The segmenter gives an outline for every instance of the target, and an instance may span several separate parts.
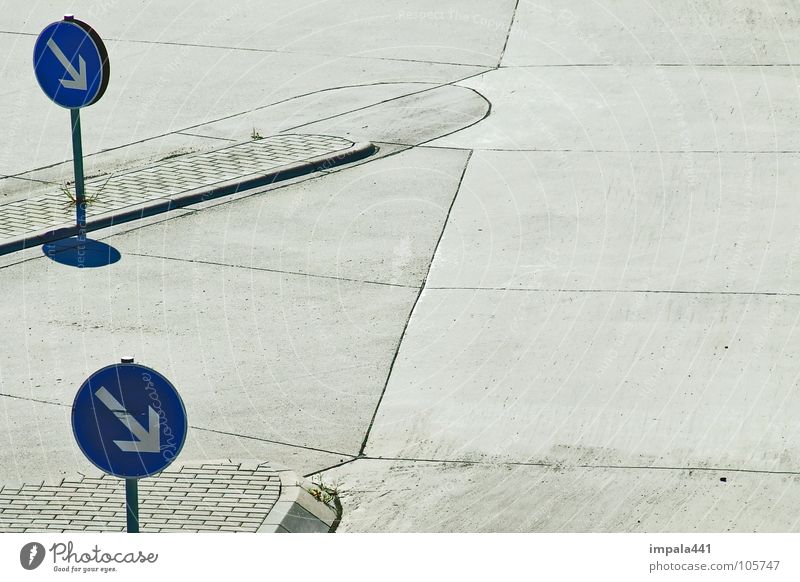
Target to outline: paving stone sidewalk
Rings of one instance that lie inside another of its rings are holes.
[[[281,475],[268,464],[206,463],[184,465],[176,469],[167,469],[155,477],[139,480],[140,532],[257,532],[279,499],[281,492]],[[44,483],[27,485],[17,488],[0,487],[0,532],[49,532],[84,531],[105,532],[124,531],[126,525],[124,480],[105,475],[101,477],[85,477],[50,485]]]
[[[183,155],[143,168],[91,179],[86,181],[87,219],[91,227],[100,228],[109,224],[152,214],[263,184],[320,170],[366,156],[374,150],[371,144],[357,144],[337,136],[281,134],[228,146],[208,152]],[[0,254],[58,238],[49,236],[47,232],[71,227],[75,219],[75,207],[66,193],[56,187],[30,197],[0,205]]]

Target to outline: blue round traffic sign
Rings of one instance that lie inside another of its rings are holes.
[[[46,95],[57,104],[65,108],[74,109],[88,106],[101,98],[108,84],[110,69],[107,51],[98,34],[88,24],[67,15],[64,20],[50,24],[39,34],[34,47],[33,64],[37,81]]]
[[[124,363],[105,367],[92,374],[79,389],[72,406],[72,429],[78,445],[89,460],[102,471],[123,478],[141,478],[160,472],[177,457],[185,441],[187,430],[186,412],[180,396],[169,381],[153,369],[136,364]]]

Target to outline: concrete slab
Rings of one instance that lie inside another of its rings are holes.
[[[273,190],[232,204],[225,204],[169,223],[158,239],[146,231],[136,231],[106,240],[121,251],[167,257],[178,260],[194,260],[262,270],[311,274],[315,276],[418,287],[426,275],[434,249],[466,163],[467,152],[439,149],[431,150],[420,149],[408,151],[286,188]]]
[[[54,182],[35,179],[30,179],[26,177],[15,177],[12,176],[0,178],[0,200],[6,202],[29,197],[35,195],[44,188],[56,186]]]
[[[794,267],[800,248],[800,237],[793,223],[800,210],[795,194],[800,184],[800,156],[795,154],[685,153],[476,152],[472,157],[427,281],[431,287],[462,287],[597,290],[666,290],[712,292],[800,292]]]
[[[343,519],[338,531],[351,532],[776,532],[795,532],[800,530],[797,501],[800,481],[797,475],[783,475],[713,471],[657,470],[491,465],[473,465],[394,461],[359,460],[326,473],[326,478],[343,484]]]
[[[201,45],[315,53],[330,55],[355,55],[373,58],[395,58],[405,60],[429,60],[494,66],[498,62],[514,8],[515,0],[504,0],[488,3],[477,0],[444,0],[433,6],[425,0],[409,0],[400,5],[359,0],[330,0],[324,3],[308,0],[287,4],[278,0],[249,0],[229,6],[220,6],[213,3],[196,3],[191,6],[170,2],[148,5],[146,10],[137,5],[87,7],[75,16],[90,22],[104,37],[167,43],[188,43]],[[24,31],[37,34],[48,22],[61,18],[64,3],[48,1],[22,7],[19,11],[11,11],[0,20],[0,29]]]
[[[771,0],[765,3],[742,0],[725,1],[724,5],[708,2],[699,3],[686,0],[655,0],[644,4],[635,0],[604,0],[588,3],[577,0],[523,1],[519,5],[503,62],[504,66],[567,64],[642,64],[665,63],[733,65],[744,64],[795,64],[800,62],[800,44],[797,40],[800,29],[800,16],[797,5],[790,0]]]
[[[4,268],[1,286],[4,296],[17,298],[3,305],[9,337],[22,338],[0,356],[3,393],[70,404],[79,385],[90,372],[128,353],[165,374],[181,392],[192,424],[227,432],[344,453],[358,451],[417,290],[235,268],[206,263],[135,256],[129,247],[121,246],[122,260],[102,269],[78,269],[41,259]],[[156,225],[150,233],[149,247],[155,245],[161,233]]]
[[[794,120],[800,109],[798,87],[793,69],[786,67],[597,67],[552,67],[521,69],[502,69],[465,81],[463,85],[475,89],[492,103],[492,115],[485,122],[437,141],[433,145],[484,149],[512,149],[612,151],[796,151],[800,130]]]
[[[95,475],[98,471],[86,458],[77,446],[71,430],[70,407],[66,405],[34,401],[0,394],[0,461],[3,467],[2,485],[6,487],[19,487],[25,484],[48,482],[59,483],[62,478],[71,478],[78,474]],[[198,427],[190,416],[190,427],[184,447],[178,460],[180,463],[201,462],[216,458],[247,460],[262,462],[265,458],[292,465],[302,474],[317,471],[347,460],[348,457],[316,450],[269,442],[256,438],[249,438]],[[63,388],[63,399],[67,398],[73,388],[76,393],[78,386],[65,386],[62,378],[56,385]],[[41,395],[45,398],[62,395],[62,391],[47,387]],[[2,388],[7,389],[9,384],[4,383]]]
[[[795,360],[800,344],[799,318],[800,298],[782,296],[649,293],[547,293],[520,291],[426,290],[417,304],[399,352],[365,452],[371,456],[457,460],[480,460],[626,466],[705,467],[774,471],[800,471],[800,450],[796,447],[798,404],[793,395],[798,376]]]

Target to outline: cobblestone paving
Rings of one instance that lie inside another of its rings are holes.
[[[280,492],[280,476],[266,464],[243,465],[232,463],[213,463],[182,466],[139,481],[140,532],[161,532],[170,531],[193,532],[205,531],[256,532],[278,499]],[[125,489],[123,480],[106,475],[98,478],[88,477],[72,481],[65,480],[57,485],[25,485],[20,488],[0,488],[0,532],[124,531],[126,523],[125,510]]]
[[[209,152],[183,155],[143,168],[115,175],[101,177],[86,181],[86,200],[96,199],[87,206],[87,217],[104,214],[153,200],[244,178],[254,174],[263,174],[280,167],[298,164],[310,159],[326,155],[332,156],[353,146],[352,141],[330,136],[283,134],[234,145]],[[74,206],[64,192],[56,187],[29,198],[0,205],[0,241],[74,221]]]

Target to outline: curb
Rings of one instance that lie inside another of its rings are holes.
[[[334,155],[324,155],[312,158],[299,163],[276,168],[265,173],[254,173],[244,177],[220,183],[208,188],[201,188],[180,193],[174,196],[162,197],[103,215],[87,219],[86,233],[163,213],[213,199],[230,195],[249,189],[268,185],[318,171],[324,171],[337,166],[366,158],[377,151],[377,147],[370,142],[360,142],[345,150],[341,150]],[[77,235],[78,227],[72,223],[66,223],[43,230],[28,233],[0,242],[0,256]]]
[[[296,475],[293,471],[276,464],[268,464],[272,469],[280,475],[281,487],[279,498],[256,533],[331,533],[339,517],[334,509],[313,497],[308,491],[313,485],[307,480]]]

